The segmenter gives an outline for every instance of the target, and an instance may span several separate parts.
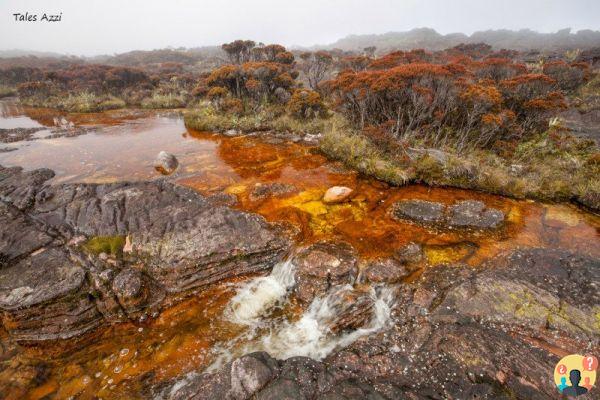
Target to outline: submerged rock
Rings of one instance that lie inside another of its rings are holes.
[[[438,223],[443,220],[445,207],[444,204],[421,200],[404,200],[394,204],[392,210],[392,215],[398,219],[407,219],[413,221],[427,223]]]
[[[105,320],[113,321],[123,317],[136,318],[157,307],[166,292],[173,293],[187,292],[230,277],[268,270],[288,252],[290,242],[280,229],[267,223],[262,217],[215,205],[194,191],[163,181],[93,185],[79,184],[44,186],[42,177],[48,179],[53,176],[47,170],[24,172],[19,168],[0,168],[0,220],[3,224],[0,233],[0,300],[5,328],[18,340],[41,340],[73,336],[96,327]],[[82,237],[103,239],[112,244],[111,238],[120,237],[127,248],[110,249],[111,257],[99,258],[103,251],[83,253]]]
[[[488,208],[486,206],[482,201],[470,200],[458,202],[448,208],[448,224],[453,227],[464,228],[494,229],[501,225],[504,220],[504,213],[500,210]]]
[[[295,186],[290,184],[286,184],[280,183],[274,182],[276,183],[257,183],[253,189],[250,193],[249,197],[251,201],[255,201],[262,200],[268,197],[272,196],[276,197],[288,194],[296,191],[297,190]]]
[[[506,218],[502,211],[492,208],[488,208],[482,201],[474,200],[470,200],[460,201],[451,206],[447,206],[441,203],[420,200],[405,200],[394,203],[390,210],[391,217],[398,220],[406,220],[426,225],[431,225],[447,229],[495,229],[500,227]]]
[[[173,173],[177,168],[179,164],[178,160],[173,154],[163,151],[161,151],[154,162],[154,168],[159,172],[164,175],[169,175]]]
[[[353,190],[347,187],[341,186],[335,186],[328,189],[325,193],[323,197],[323,202],[327,204],[341,203],[349,199],[353,192]]]

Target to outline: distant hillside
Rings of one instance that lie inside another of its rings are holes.
[[[5,58],[26,57],[31,56],[49,58],[60,58],[67,57],[63,54],[52,52],[47,52],[27,50],[15,49],[11,50],[0,50],[0,58]]]
[[[341,39],[332,44],[314,47],[329,49],[339,49],[347,51],[362,51],[365,47],[376,46],[378,53],[384,53],[393,50],[408,50],[418,48],[423,48],[429,50],[442,50],[463,43],[486,43],[497,49],[510,49],[524,51],[535,49],[545,51],[549,51],[569,49],[587,49],[600,46],[600,31],[584,30],[573,33],[569,28],[561,30],[555,33],[540,33],[527,29],[517,31],[505,30],[491,30],[475,32],[471,36],[460,33],[454,33],[443,35],[430,28],[419,28],[404,32],[391,32],[383,34],[359,35],[351,35]]]

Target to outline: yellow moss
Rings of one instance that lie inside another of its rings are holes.
[[[125,244],[125,236],[118,235],[116,236],[100,236],[92,237],[81,246],[87,251],[94,254],[106,253],[114,256],[118,256],[122,255],[122,250]]]

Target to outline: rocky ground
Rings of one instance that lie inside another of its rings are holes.
[[[415,242],[397,250],[390,258],[362,261],[353,247],[341,242],[317,242],[295,252],[292,261],[295,268],[294,298],[305,308],[317,297],[335,294],[335,314],[327,328],[336,336],[368,325],[373,317],[374,300],[370,293],[380,287],[394,288],[395,298],[390,319],[384,329],[361,338],[318,362],[304,356],[278,360],[265,353],[249,353],[208,374],[198,370],[165,382],[144,384],[142,397],[164,399],[470,399],[480,398],[531,399],[560,398],[553,381],[554,366],[562,356],[573,353],[598,354],[600,347],[600,259],[561,250],[531,248],[508,251],[477,268],[456,264],[431,266],[423,270],[423,248]],[[267,223],[262,217],[228,208],[236,200],[222,194],[207,198],[189,189],[161,180],[137,183],[48,185],[54,172],[44,169],[29,171],[0,167],[0,306],[3,328],[17,341],[26,343],[74,337],[108,323],[152,317],[168,304],[207,285],[233,276],[267,272],[292,250],[285,227]],[[472,199],[449,205],[419,200],[405,200],[392,205],[389,216],[432,228],[486,231],[502,229],[504,213]],[[257,198],[295,190],[285,186],[257,186],[251,194]]]
[[[25,172],[20,168],[0,168],[0,307],[4,327],[15,340],[25,342],[73,337],[106,323],[131,319],[143,319],[157,313],[163,304],[173,297],[187,294],[199,288],[230,277],[269,270],[289,249],[290,243],[282,230],[269,224],[261,217],[236,211],[219,205],[191,190],[163,181],[99,185],[79,184],[50,186],[45,182],[54,176],[52,171],[43,169]]]
[[[439,266],[429,269],[414,284],[400,284],[390,327],[377,334],[365,337],[319,362],[305,357],[277,360],[264,353],[251,353],[235,360],[214,373],[193,372],[184,377],[150,388],[148,396],[163,399],[505,399],[536,399],[561,398],[553,380],[553,369],[562,356],[573,353],[599,353],[600,261],[564,251],[541,249],[526,249],[502,255],[476,270],[455,265]],[[349,255],[341,254],[338,260]]]

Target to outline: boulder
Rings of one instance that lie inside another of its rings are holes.
[[[331,204],[340,203],[345,201],[349,199],[353,192],[353,190],[347,187],[341,186],[335,186],[328,189],[325,193],[323,197],[323,202],[327,204]]]
[[[318,242],[300,251],[292,260],[296,270],[296,285],[295,292],[298,299],[305,304],[310,303],[315,296],[323,296],[332,286],[353,283],[357,275],[357,255],[355,250],[349,244],[341,242]]]
[[[154,168],[159,172],[164,175],[169,175],[173,173],[177,168],[179,164],[177,158],[172,154],[164,151],[160,151],[154,163]]]
[[[375,302],[373,297],[369,291],[358,290],[347,285],[337,288],[333,288],[331,294],[328,296],[329,306],[334,312],[334,318],[329,322],[328,328],[332,334],[336,335],[346,331],[350,331],[367,326],[370,323],[373,316],[373,309]]]

